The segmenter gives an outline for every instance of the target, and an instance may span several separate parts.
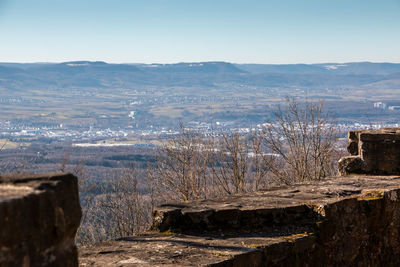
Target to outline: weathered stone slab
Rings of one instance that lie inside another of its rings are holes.
[[[286,241],[279,238],[266,238],[262,236],[249,237],[247,236],[240,237],[240,236],[220,238],[180,235],[167,232],[163,234],[157,233],[149,233],[139,237],[132,237],[119,240],[106,242],[93,246],[85,247],[80,249],[80,265],[83,266],[171,266],[200,266],[226,264],[234,259],[237,265],[241,261],[244,266],[251,266],[252,261],[259,262],[263,256],[257,248],[259,246],[266,246]]]
[[[388,129],[370,130],[362,130],[349,132],[349,141],[347,149],[352,156],[342,158],[339,162],[339,175],[358,174],[368,174],[389,175],[400,174],[400,128],[386,128]]]
[[[38,175],[0,175],[0,266],[78,266],[77,251],[75,244],[75,235],[80,222],[81,212],[78,193],[77,178],[70,174],[59,174],[51,173]]]
[[[273,188],[255,193],[217,199],[166,205],[157,209],[153,228],[162,232],[97,244],[92,246],[80,248],[80,266],[87,266],[356,266],[398,266],[400,262],[400,176],[360,176],[332,177],[320,182]]]

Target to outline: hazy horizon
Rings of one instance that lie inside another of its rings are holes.
[[[252,64],[257,65],[310,65],[333,64],[341,64],[362,63],[385,64],[385,63],[392,64],[400,64],[400,61],[396,62],[384,61],[378,62],[380,61],[355,61],[333,62],[320,62],[306,63],[302,62],[294,63],[261,63],[247,62],[241,63],[237,62],[221,61],[189,61],[165,62],[152,62],[148,63],[140,62],[114,62],[102,60],[101,59],[97,60],[88,60],[83,59],[79,60],[54,61],[34,62],[36,61],[28,62],[4,61],[0,61],[0,64],[4,63],[5,64],[57,64],[73,62],[103,62],[107,64],[142,64],[147,65],[158,64],[163,65],[199,63],[209,63],[218,62],[234,64],[241,65],[248,65]]]

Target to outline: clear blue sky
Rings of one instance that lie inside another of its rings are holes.
[[[400,62],[400,0],[143,0],[0,0],[0,62],[55,62],[75,60],[101,60],[109,62],[127,62],[162,63],[208,61],[226,61],[240,63],[305,63],[362,61],[385,62]]]

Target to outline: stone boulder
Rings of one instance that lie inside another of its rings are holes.
[[[390,175],[395,175],[400,174],[400,128],[385,128],[387,129],[351,131],[348,135],[349,141],[347,149],[352,156],[344,157],[338,162],[338,170],[340,175],[359,174]]]
[[[0,266],[78,266],[77,249],[75,243],[75,236],[80,223],[81,213],[78,191],[78,182],[76,177],[70,174],[49,173],[51,174],[31,175],[0,175]]]

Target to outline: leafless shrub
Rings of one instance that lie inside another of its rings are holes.
[[[61,172],[65,172],[68,164],[70,161],[70,151],[66,151],[62,160],[60,163],[59,169]]]
[[[246,137],[241,136],[237,133],[230,133],[222,132],[221,137],[216,142],[217,151],[213,155],[211,164],[214,178],[217,187],[222,189],[222,194],[228,194],[241,193],[245,191],[245,184],[249,168],[249,154],[248,142]]]
[[[4,164],[2,167],[2,172],[13,173],[20,173],[33,172],[33,168],[34,164],[32,163],[32,159],[31,159],[24,157],[19,158],[15,157],[14,159],[9,159],[8,161],[4,162]]]
[[[169,139],[160,150],[159,160],[154,175],[156,180],[157,190],[162,191],[167,199],[183,200],[200,199],[206,198],[210,195],[211,181],[208,174],[209,166],[208,168],[211,153],[209,144],[207,139],[196,131],[187,131],[181,124],[181,131],[179,136]]]
[[[223,131],[217,134],[213,132],[209,133],[207,137],[197,131],[187,131],[181,124],[181,131],[179,135],[166,141],[160,152],[159,161],[154,171],[149,169],[159,196],[164,196],[164,201],[173,200],[183,200],[200,199],[246,192],[256,190],[266,185],[268,169],[265,164],[261,133],[255,132],[249,135]]]
[[[97,196],[96,191],[99,192],[100,188],[98,184],[85,177],[78,177],[79,185],[80,198],[80,202],[82,210],[82,214],[81,223],[78,229],[76,237],[76,241],[78,245],[86,245],[102,241],[106,239],[105,231],[105,227],[101,223],[99,216],[100,209],[100,205],[99,198],[95,197]]]
[[[272,155],[265,160],[265,164],[272,173],[278,182],[287,184],[295,182],[300,182],[310,180],[318,180],[334,173],[335,169],[333,156],[337,137],[334,125],[328,121],[329,115],[323,112],[323,102],[314,103],[307,100],[302,106],[295,98],[287,98],[287,107],[283,110],[280,108],[275,114],[275,120],[264,127],[263,135],[264,143]]]
[[[8,166],[9,162],[0,161],[0,173],[4,173],[8,168]],[[0,145],[0,151],[3,150],[4,146],[5,148],[6,142],[4,142],[4,143]]]
[[[269,158],[265,151],[266,150],[265,146],[263,142],[262,133],[260,133],[259,129],[255,128],[250,132],[250,136],[251,156],[249,159],[249,167],[251,178],[249,183],[251,188],[250,191],[257,190],[267,187],[271,182],[269,173],[270,169],[267,167],[269,166],[264,163],[269,161]]]
[[[121,237],[137,234],[144,231],[149,222],[149,215],[141,194],[138,191],[137,184],[138,186],[137,173],[135,168],[130,168],[125,170],[121,177],[112,179],[112,180],[108,185],[107,191],[102,198],[101,203],[101,207],[106,218],[108,218],[108,231],[110,236]]]
[[[126,168],[122,173],[115,177],[111,177],[108,181],[99,186],[88,181],[83,180],[80,185],[82,190],[93,193],[81,197],[81,203],[83,211],[82,222],[78,232],[77,241],[78,245],[84,245],[106,240],[129,236],[136,235],[147,230],[151,220],[151,213],[152,207],[150,197],[138,191],[138,179],[136,170],[133,166],[132,168]]]
[[[0,151],[6,146],[7,142],[8,141],[4,141],[4,143],[0,145]]]

